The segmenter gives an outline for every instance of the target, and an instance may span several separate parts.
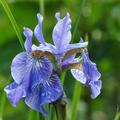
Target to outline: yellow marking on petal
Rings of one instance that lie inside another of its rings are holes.
[[[71,55],[78,53],[82,53],[83,49],[84,48],[74,48],[76,49],[72,49],[68,51],[67,50],[67,54],[66,52],[62,60],[63,61],[69,57]]]

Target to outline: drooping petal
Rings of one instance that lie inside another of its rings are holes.
[[[100,94],[100,92],[102,85],[102,83],[99,79],[98,81],[94,81],[90,83],[90,87],[92,91],[91,98],[94,99]]]
[[[9,85],[4,89],[7,94],[7,96],[11,103],[15,106],[16,106],[22,97],[25,97],[25,93],[26,94],[24,89],[22,85],[19,85],[14,82],[13,83]]]
[[[89,78],[86,79],[89,79],[94,80],[94,81],[99,79],[101,75],[97,68],[95,63],[92,62],[89,58],[88,52],[86,49],[85,52],[82,53],[82,62],[83,70],[84,74]]]
[[[24,44],[26,51],[31,52],[32,50],[31,46],[32,48],[32,38],[33,32],[28,28],[24,28],[24,32],[23,32],[26,37],[25,43]]]
[[[71,21],[69,13],[67,13],[65,17],[57,22],[56,26],[54,27],[52,36],[53,40],[58,52],[62,52],[67,46],[69,43],[71,39],[71,30],[70,32],[71,26]]]
[[[12,76],[16,83],[20,84],[21,82],[26,81],[30,81],[31,85],[32,86],[33,86],[44,81],[44,80],[48,80],[50,77],[52,73],[52,68],[53,70],[52,63],[46,58],[33,58],[30,53],[25,52],[23,52],[19,54],[13,59],[11,67],[11,72]],[[26,77],[27,75],[27,79]]]
[[[86,82],[86,78],[84,74],[81,70],[77,69],[71,69],[71,72],[74,78],[79,81],[83,84],[87,83]]]
[[[11,72],[12,76],[16,83],[20,84],[24,78],[25,74],[26,75],[29,68],[27,68],[28,60],[27,61],[28,57],[28,56],[26,52],[23,52],[21,53],[16,56],[15,57],[12,62],[11,67]]]
[[[34,34],[38,41],[42,43],[44,45],[46,45],[45,42],[42,31],[42,27],[43,17],[42,15],[38,13],[37,15],[38,21],[38,25],[35,27]]]
[[[86,83],[84,84],[91,88],[92,92],[92,93],[91,97],[94,98],[95,98],[100,94],[101,86],[102,83],[99,79],[101,75],[97,68],[95,63],[92,62],[89,58],[88,52],[86,49],[82,54],[82,64],[83,72],[86,78]]]
[[[89,58],[88,52],[86,48],[82,53],[82,67],[78,69],[71,69],[71,72],[75,79],[79,81],[83,84],[88,87],[90,87],[90,88],[92,92],[91,98],[93,98],[93,99],[97,97],[100,93],[101,88],[102,84],[101,86],[102,83],[99,79],[101,75],[97,68],[95,63],[92,62]]]
[[[63,89],[61,85],[60,80],[57,74],[55,73],[53,73],[50,79],[50,80],[43,82],[45,83],[38,84],[35,88],[34,87],[30,93],[28,93],[25,101],[27,105],[31,108],[44,114],[45,116],[47,113],[44,108],[43,106],[45,105],[43,104],[55,102],[57,100],[63,95]]]

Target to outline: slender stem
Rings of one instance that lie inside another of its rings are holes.
[[[76,32],[78,28],[81,15],[81,13],[83,9],[85,2],[85,0],[81,0],[80,4],[79,8],[80,7],[78,11],[80,11],[80,15],[79,13],[78,16],[76,18],[75,22],[73,26],[75,26],[73,32],[73,34],[71,42],[73,42],[74,38],[75,38]]]
[[[74,89],[73,97],[72,110],[71,116],[71,120],[76,120],[77,110],[78,104],[80,97],[82,88],[80,83],[77,81],[76,81]],[[73,33],[73,39],[71,40],[74,40],[75,35],[78,28],[79,23],[81,15],[81,13],[85,4],[85,0],[81,0],[80,4],[80,8],[79,9],[80,13],[78,17],[77,15],[77,18],[74,25],[75,25]]]
[[[67,120],[66,107],[66,101],[62,100],[61,100],[55,104],[56,111],[57,119],[58,120]]]
[[[5,105],[5,94],[3,93],[1,98],[0,107],[0,120],[3,120],[3,113]]]
[[[120,120],[120,112],[117,112],[115,116],[114,120]]]
[[[39,119],[37,120],[45,120],[45,118],[40,112],[39,114]]]
[[[54,104],[49,104],[49,119],[47,120],[54,120],[55,118],[55,108]]]
[[[43,16],[45,13],[44,4],[44,0],[39,0],[40,8],[40,12]]]
[[[28,120],[33,120],[35,118],[36,114],[36,112],[30,109],[28,113]]]
[[[0,0],[0,2],[2,5],[11,23],[15,31],[20,43],[23,50],[24,50],[24,44],[23,39],[18,26],[12,13],[6,1],[7,0]]]
[[[73,102],[72,107],[71,120],[76,120],[77,109],[79,100],[80,99],[81,89],[82,88],[80,82],[76,81],[73,95]]]
[[[116,114],[114,118],[114,120],[120,120],[120,116],[119,107],[117,104],[117,109]]]
[[[73,32],[73,36],[71,41],[72,43],[75,37],[76,33],[76,31],[77,31],[80,19],[80,15],[78,16],[77,17],[75,23],[74,31]]]
[[[62,72],[60,79],[62,83],[63,84],[64,84],[66,72]]]

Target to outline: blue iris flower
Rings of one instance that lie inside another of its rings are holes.
[[[60,17],[60,13],[56,13],[55,16],[57,20],[57,24],[55,26],[53,30],[52,36],[54,45],[50,44],[46,42],[45,41],[43,37],[41,29],[42,27],[42,23],[43,17],[39,14],[37,14],[38,20],[38,24],[36,28],[35,27],[35,32],[34,32],[37,39],[41,42],[40,46],[38,46],[38,47],[34,45],[34,49],[42,50],[51,52],[56,57],[57,61],[61,66],[67,63],[67,62],[71,62],[72,58],[74,58],[74,55],[72,55],[67,58],[63,61],[64,55],[65,57],[65,54],[71,50],[77,49],[79,48],[83,48],[87,46],[88,44],[88,42],[79,43],[69,44],[71,40],[71,21],[69,13],[67,13],[65,17],[62,20]]]
[[[94,63],[89,59],[88,50],[86,49],[84,49],[82,53],[82,64],[79,69],[71,69],[71,72],[75,79],[79,81],[86,86],[90,88],[92,92],[91,97],[91,98],[95,99],[100,93],[101,87],[102,87],[102,83],[101,80],[98,79],[102,76],[101,75],[97,68],[95,63]],[[83,39],[81,39],[80,42],[83,42]]]
[[[25,103],[31,108],[44,114],[45,115],[47,115],[47,111],[43,108],[46,103],[52,103],[58,100],[63,97],[64,93],[62,85],[61,86],[58,70],[59,67],[62,71],[63,70],[67,68],[65,67],[75,63],[80,66],[76,68],[73,64],[71,69],[71,67],[70,67],[72,75],[79,81],[85,85],[90,87],[92,91],[92,93],[91,97],[93,98],[97,97],[100,93],[101,85],[101,81],[97,79],[101,78],[100,77],[100,74],[97,69],[95,63],[92,63],[89,58],[87,50],[84,48],[89,44],[86,42],[81,42],[73,44],[70,44],[71,38],[71,21],[69,13],[67,13],[65,17],[62,19],[60,17],[60,13],[56,13],[55,16],[57,20],[57,24],[55,26],[53,30],[52,36],[54,44],[54,45],[47,43],[44,39],[42,32],[42,28],[43,16],[39,14],[37,14],[38,21],[38,25],[35,27],[34,31],[34,35],[36,38],[41,44],[38,46],[32,44],[32,40],[33,32],[28,28],[24,28],[24,32],[23,32],[26,37],[26,40],[24,45],[26,50],[26,51],[23,52],[17,55],[13,60],[11,66],[11,73],[14,80],[14,82],[6,87],[5,91],[7,94],[8,98],[13,105],[16,106],[20,100],[20,99],[25,98]],[[46,56],[46,52],[52,54],[52,58],[54,56],[56,60],[58,68],[57,69],[54,63],[50,58],[49,60],[48,53]],[[80,63],[81,59],[75,57],[77,52],[82,52],[82,66]]]
[[[8,98],[13,105],[16,106],[20,100],[20,99],[25,97],[25,102],[29,107],[38,111],[44,114],[45,115],[47,115],[47,113],[44,109],[44,104],[49,103],[55,102],[57,100],[63,95],[63,89],[61,85],[60,80],[56,72],[53,68],[53,65],[49,59],[43,55],[42,54],[38,55],[37,51],[32,48],[32,36],[33,34],[31,30],[25,27],[24,32],[25,37],[26,35],[25,48],[27,50],[17,55],[13,60],[11,66],[11,73],[14,80],[14,82],[6,87],[5,90],[5,91],[7,94]]]
[[[67,13],[65,17],[62,20],[60,17],[60,13],[56,13],[55,16],[57,20],[57,23],[53,30],[52,39],[53,37],[54,46],[45,42],[44,40],[42,41],[41,42],[41,46],[40,44],[39,49],[44,49],[49,51],[53,53],[55,56],[59,64],[62,68],[63,69],[70,64],[72,64],[80,62],[81,59],[77,58],[75,58],[76,54],[73,54],[68,57],[67,58],[63,60],[64,56],[71,50],[75,50],[86,47],[89,44],[86,42],[84,42],[81,38],[79,43],[69,44],[71,40],[71,21],[69,13]],[[91,98],[95,98],[100,94],[101,86],[102,88],[101,82],[99,79],[101,76],[100,72],[97,69],[96,64],[92,62],[89,58],[88,52],[87,50],[83,50],[82,53],[82,66],[78,69],[71,69],[71,72],[74,77],[82,83],[87,86],[91,88],[92,92]],[[39,38],[40,40],[39,35],[40,32],[39,32],[41,25],[40,21],[38,25],[36,30],[35,31],[36,36],[38,36],[38,40]],[[38,21],[40,19],[40,16],[38,16]]]

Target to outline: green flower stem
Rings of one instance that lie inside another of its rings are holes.
[[[56,120],[55,117],[56,117],[55,114],[55,108],[54,104],[49,104],[49,119],[47,120]]]
[[[76,120],[77,109],[79,100],[80,99],[81,91],[81,87],[82,89],[80,82],[76,81],[73,95],[73,99],[72,102],[73,100],[72,107],[71,120]]]
[[[6,98],[4,93],[3,93],[1,98],[0,107],[0,120],[3,120],[3,113],[5,105],[5,98]]]
[[[24,44],[23,39],[18,26],[16,22],[10,9],[6,1],[7,0],[0,0],[0,2],[2,5],[8,17],[9,18],[12,25],[15,31],[20,43],[23,50],[24,50]]]
[[[71,120],[76,120],[77,110],[78,104],[80,97],[82,88],[80,83],[77,81],[76,81],[74,89],[72,106]],[[81,0],[80,5],[80,9],[79,7],[80,14],[78,15],[76,20],[74,24],[75,28],[74,26],[73,36],[73,39],[71,40],[74,40],[75,35],[79,25],[80,18],[82,13],[81,13],[85,4],[85,0]]]
[[[66,100],[63,99],[65,98],[62,99],[59,101],[55,103],[56,112],[57,118],[57,120],[67,120],[66,107]]]
[[[44,5],[44,0],[39,0],[40,7],[40,11],[43,16],[44,16],[45,12]]]
[[[45,118],[40,112],[39,115],[38,120],[45,120]]]
[[[115,116],[114,120],[120,120],[120,112],[117,112],[116,116]]]
[[[80,3],[78,11],[79,11],[78,16],[77,16],[73,26],[74,26],[73,34],[71,42],[73,42],[74,38],[75,38],[76,32],[78,28],[80,19],[83,9],[83,8],[85,4],[85,0],[80,0]]]
[[[66,72],[62,72],[60,79],[62,83],[63,85],[64,83]]]
[[[28,116],[28,120],[33,120],[34,117],[33,116],[34,111],[30,110],[29,109]]]

